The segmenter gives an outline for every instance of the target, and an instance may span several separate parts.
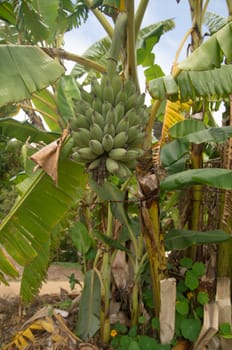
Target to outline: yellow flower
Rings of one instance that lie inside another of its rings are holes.
[[[111,332],[111,337],[115,337],[117,335],[117,331],[114,329],[112,329]]]
[[[187,295],[187,297],[189,300],[192,299],[194,294],[192,292],[188,292]]]

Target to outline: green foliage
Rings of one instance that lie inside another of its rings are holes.
[[[185,230],[181,230],[173,229],[168,232],[165,235],[164,242],[165,240],[165,246],[167,250],[182,250],[196,244],[205,244],[221,242],[228,240],[231,236],[229,234],[222,230],[213,230],[201,232],[202,231]]]
[[[78,314],[78,318],[76,328],[76,333],[81,339],[86,340],[93,337],[98,330],[100,325],[100,312],[101,294],[101,290],[100,292],[101,287],[99,278],[97,274],[94,270],[89,270],[85,275],[84,288],[82,292],[82,295]]]
[[[160,186],[161,190],[166,191],[170,191],[181,188],[188,185],[200,184],[205,185],[212,186],[216,188],[227,189],[232,189],[232,171],[230,170],[218,168],[205,168],[203,169],[193,169],[180,172],[180,173],[167,176],[164,180],[161,181]]]
[[[21,155],[21,150],[22,144],[18,140],[8,139],[4,137],[0,136],[0,223],[6,214],[7,215],[14,203],[16,199],[18,194],[13,180],[19,172],[23,170],[22,160]]]
[[[181,329],[182,334],[185,339],[192,341],[192,342],[196,340],[199,334],[201,327],[201,322],[199,319],[189,318],[188,319],[184,319],[181,323],[180,329]]]
[[[231,324],[227,323],[223,323],[219,325],[219,336],[220,336],[226,339],[232,339],[232,335]]]
[[[6,105],[8,103],[16,102],[31,97],[31,94],[37,90],[44,88],[60,77],[65,72],[61,65],[46,54],[39,47],[25,46],[19,46],[21,45],[14,46],[2,45],[0,48],[0,67],[1,77],[0,100],[0,106]]]
[[[176,314],[176,337],[182,336],[186,339],[190,341],[195,341],[199,334],[201,328],[202,322],[203,312],[202,306],[209,302],[209,296],[207,292],[199,289],[200,279],[205,272],[205,265],[201,262],[197,262],[193,263],[192,259],[185,257],[180,260],[180,266],[186,269],[183,279],[180,279],[177,284],[177,291]]]
[[[137,327],[133,327],[129,330],[125,329],[124,325],[122,329],[122,327],[119,323],[115,323],[113,327],[111,334],[112,338],[111,342],[111,346],[116,350],[129,350],[127,349],[134,350],[169,350],[171,349],[171,345],[165,345],[161,344],[152,336],[145,335],[141,334],[138,334],[138,332]]]

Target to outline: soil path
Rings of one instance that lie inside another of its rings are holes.
[[[80,285],[76,284],[74,289],[71,291],[69,280],[69,275],[74,274],[76,279],[83,282],[83,276],[82,274],[74,264],[58,264],[53,264],[49,267],[46,282],[44,282],[40,291],[40,295],[53,294],[59,295],[62,289],[68,292],[68,294],[79,294],[80,290]],[[0,298],[10,298],[19,296],[20,286],[20,278],[16,280],[9,281],[9,286],[6,286],[0,283]]]

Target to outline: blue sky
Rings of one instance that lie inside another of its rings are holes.
[[[144,19],[142,26],[144,26],[161,21],[162,20],[171,18],[175,20],[176,26],[174,30],[168,32],[162,36],[159,43],[154,47],[155,58],[155,62],[160,65],[166,74],[169,74],[171,69],[175,54],[180,42],[184,35],[191,26],[190,10],[188,0],[180,0],[179,4],[177,4],[176,0],[150,0]],[[70,32],[65,35],[65,50],[81,55],[93,43],[106,35],[104,30],[94,16],[92,14],[86,23],[80,27]],[[208,11],[225,16],[227,16],[227,11],[226,0],[211,0],[208,7]],[[180,56],[180,60],[184,60],[186,53],[186,47]],[[69,62],[68,69],[72,66]],[[134,2],[138,4],[139,0]]]

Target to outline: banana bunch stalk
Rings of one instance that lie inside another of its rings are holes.
[[[71,134],[75,146],[73,150],[72,158],[77,161],[85,164],[87,171],[92,173],[94,179],[100,183],[111,174],[123,178],[128,177],[136,166],[137,159],[143,155],[141,145],[145,136],[145,129],[148,116],[148,110],[144,103],[145,95],[138,92],[132,80],[123,81],[116,73],[111,80],[107,74],[103,76],[100,83],[97,79],[93,79],[91,83],[91,93],[81,89],[81,99],[76,102],[75,111],[75,117],[69,120],[71,130]]]

